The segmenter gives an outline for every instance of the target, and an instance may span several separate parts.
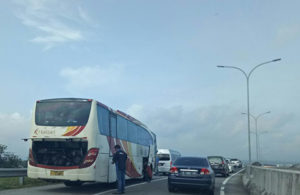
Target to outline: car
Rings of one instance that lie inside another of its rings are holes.
[[[224,176],[225,177],[229,176],[229,168],[225,158],[221,156],[208,156],[208,159],[211,166],[215,173],[216,174],[220,174]]]
[[[203,157],[179,157],[173,164],[170,170],[170,173],[168,177],[168,188],[169,192],[174,192],[176,188],[182,187],[197,188],[203,190],[207,190],[210,195],[214,195],[215,178],[215,174],[209,163],[207,158]]]
[[[173,162],[179,157],[182,155],[177,151],[170,149],[158,149],[157,156],[159,160],[158,163],[158,173],[161,174],[166,175],[164,174],[169,174],[169,172]]]
[[[234,168],[235,164],[230,161],[230,159],[226,159],[226,163],[227,163],[229,169],[229,173],[233,173],[235,170],[235,166]]]
[[[242,168],[242,163],[239,159],[233,158],[235,159],[230,159],[230,162],[234,164],[236,168]]]

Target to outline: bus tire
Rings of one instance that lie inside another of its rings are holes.
[[[65,186],[70,187],[78,187],[82,185],[84,183],[80,181],[65,181],[64,184]]]

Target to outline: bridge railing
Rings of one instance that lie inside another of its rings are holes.
[[[275,195],[281,195],[285,194],[294,195],[300,195],[300,171],[291,170],[287,170],[272,168],[267,168],[255,166],[247,166],[245,174],[243,178],[243,182],[245,186],[249,189],[252,195],[270,194]]]
[[[0,168],[0,177],[19,177],[19,184],[22,185],[23,185],[24,181],[24,177],[27,176],[27,168]]]

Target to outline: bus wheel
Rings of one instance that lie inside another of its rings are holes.
[[[64,182],[65,186],[70,187],[78,187],[82,185],[84,183],[80,181],[66,181]]]

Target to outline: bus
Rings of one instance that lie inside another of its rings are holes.
[[[115,166],[112,162],[112,157],[114,152],[114,146],[118,144],[128,155],[126,166],[126,179],[135,178],[144,178],[145,166],[148,172],[153,170],[156,165],[155,159],[157,150],[156,135],[137,119],[119,110],[114,110],[107,106],[93,99],[69,98],[59,98],[55,99],[48,99],[36,101],[33,111],[32,124],[29,141],[29,156],[27,173],[28,177],[49,180],[57,180],[64,181],[66,186],[71,186],[80,185],[85,182],[100,182],[111,183],[116,181],[116,173]]]

